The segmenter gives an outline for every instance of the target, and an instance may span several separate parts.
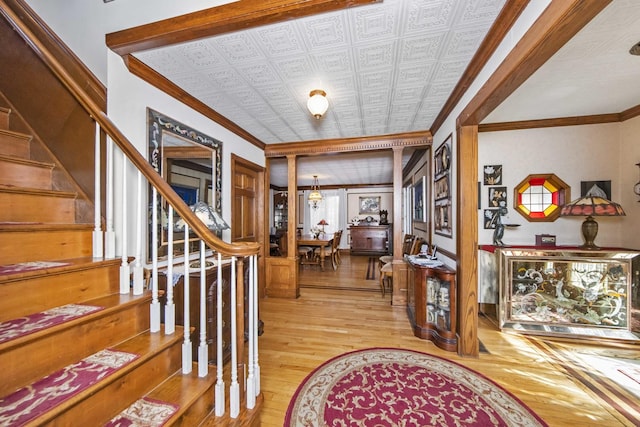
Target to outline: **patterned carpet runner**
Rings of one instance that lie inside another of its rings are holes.
[[[48,376],[5,397],[0,400],[0,425],[4,426],[15,425],[23,425],[64,402],[122,368],[140,356],[135,354],[107,349],[99,352]]]
[[[136,426],[153,427],[161,427],[176,413],[179,407],[176,405],[145,397],[137,401],[120,414],[108,422],[104,427],[132,427]]]
[[[295,393],[289,405],[285,418],[285,426],[402,426],[467,426],[538,427],[547,425],[516,397],[486,377],[459,364],[440,357],[409,350],[385,348],[358,350],[339,356],[323,364],[306,378]]]
[[[0,266],[0,275],[5,275],[37,270],[64,266],[70,263],[38,261],[33,262],[27,262],[15,264],[7,265]]]
[[[69,304],[64,306],[58,307],[42,312],[14,319],[0,323],[0,343],[1,343],[57,325],[89,314],[103,309],[103,307],[86,305]]]

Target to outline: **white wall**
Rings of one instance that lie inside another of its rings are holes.
[[[621,219],[621,226],[623,230],[620,240],[620,246],[628,248],[640,249],[640,197],[633,192],[634,185],[640,181],[640,170],[636,163],[640,163],[640,116],[622,123],[620,126],[620,141],[621,139],[618,167],[620,168],[621,182],[621,186],[619,196],[619,200],[625,211],[627,216]]]
[[[535,234],[551,234],[557,236],[557,245],[579,245],[583,244],[580,228],[584,217],[561,217],[552,222],[530,222],[513,209],[514,187],[531,174],[553,173],[571,187],[571,200],[580,197],[580,181],[591,181],[610,180],[612,185],[612,200],[622,202],[621,196],[623,185],[618,163],[620,152],[620,123],[607,124],[560,127],[483,133],[479,133],[479,172],[478,181],[482,183],[483,165],[502,165],[503,186],[507,186],[507,205],[509,212],[502,222],[508,224],[521,224],[516,228],[506,228],[503,240],[506,245],[535,245]],[[624,222],[619,217],[607,218],[598,217],[599,231],[595,243],[601,246],[619,246]],[[479,244],[492,244],[494,230],[484,230],[483,225],[483,210],[488,208],[488,186],[481,185],[481,208],[478,213]]]

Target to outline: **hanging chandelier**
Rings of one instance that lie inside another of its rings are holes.
[[[318,205],[323,199],[323,197],[319,190],[319,182],[317,176],[318,175],[314,175],[314,179],[312,189],[308,197],[308,202],[310,206],[314,209],[318,209]]]

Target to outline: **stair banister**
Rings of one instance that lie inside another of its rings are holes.
[[[250,266],[254,266],[248,274],[251,320],[248,349],[250,362],[248,369],[253,368],[253,379],[249,390],[252,396],[248,401],[253,402],[260,391],[257,338],[257,276],[256,272],[257,258],[260,248],[259,244],[250,242],[228,243],[219,238],[201,222],[186,204],[115,125],[96,102],[75,80],[48,49],[5,1],[0,0],[0,12],[39,56],[49,68],[96,122],[96,136],[101,129],[106,135],[107,169],[106,183],[107,189],[105,210],[107,218],[104,239],[104,250],[105,256],[115,257],[115,234],[113,230],[113,144],[117,145],[122,152],[125,166],[128,160],[137,170],[140,177],[144,176],[152,187],[154,201],[152,209],[154,221],[157,221],[157,196],[161,196],[169,205],[170,210],[175,210],[185,222],[185,235],[190,228],[206,245],[218,253],[218,266],[222,266],[222,256],[231,257],[232,339],[231,351],[232,357],[230,395],[231,418],[236,418],[239,414],[240,392],[238,378],[238,359],[244,360],[243,351],[244,317],[242,312],[244,285],[242,275],[236,276],[237,271],[243,272],[244,257],[249,257]],[[215,415],[222,416],[225,411],[225,405],[222,363],[218,363],[218,380],[215,390]],[[151,331],[155,332],[159,331],[159,305],[155,307],[157,300],[157,274],[153,274],[152,282],[153,299],[152,306]],[[221,320],[219,321],[217,343],[218,362],[223,360]],[[219,268],[218,304],[216,310],[221,314],[222,298],[221,290],[222,286],[221,268]],[[185,271],[188,271],[189,256],[185,256]],[[126,257],[127,245],[123,245],[123,257]],[[122,228],[125,238],[127,233],[126,223]],[[188,313],[184,327],[188,330]],[[95,197],[98,201],[101,195],[98,190]],[[127,279],[126,286],[128,293],[130,283]],[[123,259],[123,267],[129,264]],[[97,157],[96,169],[100,163]],[[126,278],[130,277],[127,268]],[[17,6],[26,8],[26,4]],[[157,251],[153,258],[157,260]],[[157,263],[153,271],[157,272]],[[125,286],[123,281],[122,291]]]
[[[93,246],[93,257],[98,258],[103,257],[103,235],[101,221],[101,170],[97,166],[94,170],[94,219]],[[96,166],[100,164],[101,155],[100,151],[101,143],[101,132],[99,124],[96,121],[95,126],[95,132],[94,145],[95,151],[94,155]]]

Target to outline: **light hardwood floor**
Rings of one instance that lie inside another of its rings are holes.
[[[448,358],[479,372],[490,378],[517,396],[551,426],[631,426],[635,424],[624,417],[556,363],[528,339],[517,335],[501,333],[490,318],[481,317],[479,337],[489,353],[482,353],[479,358],[462,358],[453,353],[440,350],[430,342],[414,337],[404,308],[390,306],[389,295],[382,299],[377,280],[365,280],[367,257],[351,257],[343,255],[343,264],[336,273],[330,269],[324,273],[312,267],[305,267],[300,273],[301,295],[298,299],[267,298],[261,301],[260,316],[265,323],[264,334],[258,339],[261,371],[261,389],[264,394],[264,405],[261,418],[261,426],[282,426],[289,401],[303,379],[323,362],[344,352],[371,347],[397,347],[420,351]],[[329,289],[333,285],[344,289]],[[350,287],[360,290],[343,290]]]

